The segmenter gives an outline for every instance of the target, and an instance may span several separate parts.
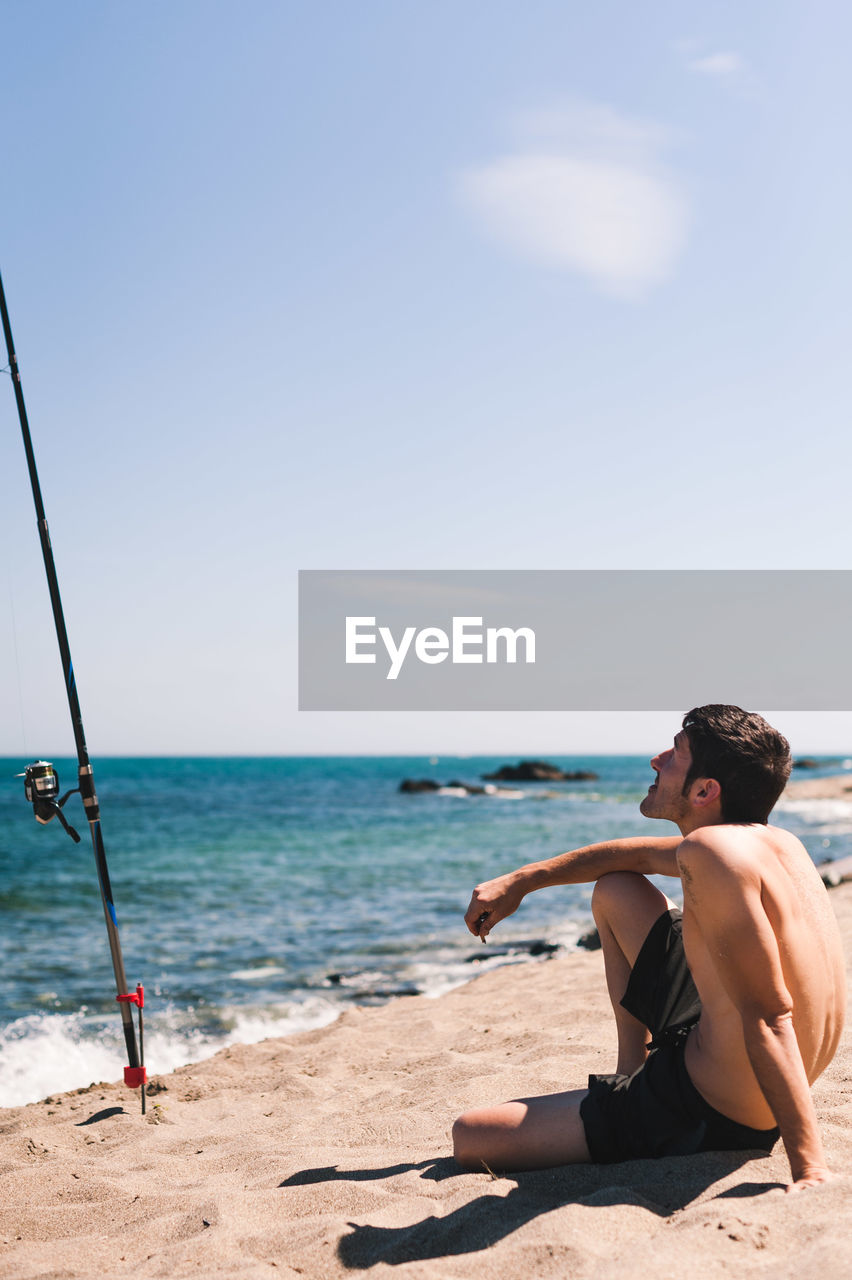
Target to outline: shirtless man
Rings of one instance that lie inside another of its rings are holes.
[[[656,777],[639,809],[645,816],[675,821],[682,837],[621,839],[589,846],[522,868],[476,887],[464,920],[471,932],[483,938],[535,888],[596,880],[592,901],[618,1033],[617,1075],[590,1077],[586,1088],[469,1111],[454,1123],[455,1158],[466,1168],[530,1169],[591,1160],[601,1162],[720,1149],[771,1149],[780,1133],[791,1165],[793,1191],[829,1179],[809,1086],[823,1071],[837,1050],[845,1011],[844,963],[837,924],[820,877],[799,839],[766,823],[792,767],[787,741],[760,717],[731,706],[711,705],[688,712],[671,748],[650,760]],[[645,876],[680,876],[684,893],[683,915]]]

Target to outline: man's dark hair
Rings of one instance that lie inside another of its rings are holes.
[[[690,710],[681,723],[688,739],[692,760],[684,785],[684,795],[695,778],[713,778],[720,784],[722,820],[731,823],[767,823],[770,812],[784,789],[791,770],[791,756],[788,741],[760,716],[732,705],[712,704]]]

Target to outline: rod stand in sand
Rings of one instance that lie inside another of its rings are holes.
[[[124,1069],[125,1084],[133,1088],[140,1087],[141,1095],[141,1106],[142,1114],[146,1114],[146,1095],[145,1091],[146,1073],[144,1062],[143,1018],[144,996],[144,989],[141,984],[137,984],[135,993],[125,993],[116,995],[116,1000],[123,1005],[136,1004],[138,1011],[139,1045],[139,1060],[141,1064],[137,1067],[129,1066]]]
[[[141,985],[133,995],[128,990],[101,829],[100,813],[92,766],[88,754],[47,522],[42,499],[4,291],[0,276],[0,312],[32,489],[39,534],[76,746],[78,762],[78,786],[58,800],[58,777],[50,762],[37,761],[26,770],[25,788],[39,822],[47,823],[55,816],[76,842],[80,838],[61,813],[68,796],[79,790],[90,830],[119,1002],[129,1066],[124,1071],[125,1082],[129,1087],[140,1088],[144,1114],[146,1073],[142,1055],[142,1011],[144,995]],[[135,1003],[139,1011],[139,1048],[130,1005]]]

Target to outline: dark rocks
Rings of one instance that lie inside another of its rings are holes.
[[[565,771],[554,765],[543,761],[522,761],[516,765],[504,765],[496,771],[482,776],[485,782],[532,782],[593,781],[598,779],[598,774],[587,770]],[[487,788],[457,780],[444,783],[431,779],[406,778],[400,782],[398,790],[403,793],[461,792],[468,795],[499,794],[494,787]]]
[[[470,795],[482,795],[487,794],[485,787],[454,780],[447,783],[443,783],[430,779],[404,779],[399,785],[398,791],[405,793],[433,793],[441,791],[460,791]]]
[[[414,997],[422,994],[422,990],[413,984],[404,984],[399,986],[375,987],[365,987],[347,992],[347,998],[359,1004],[371,1005],[384,1003],[389,1000],[404,997]]]
[[[526,954],[532,957],[551,956],[562,949],[559,943],[551,943],[541,939],[517,940],[493,944],[489,941],[488,947],[471,954],[465,958],[467,963],[476,964],[498,957],[509,957]]]
[[[540,940],[531,943],[528,949],[530,956],[534,956],[551,955],[560,949],[560,944],[550,943]]]
[[[820,763],[818,760],[811,758],[806,757],[802,758],[796,759],[792,762],[792,768],[797,769],[816,769],[820,767]]]
[[[504,765],[495,772],[482,776],[486,781],[534,782],[543,781],[577,781],[596,780],[599,776],[592,771],[582,770],[565,772],[553,764],[541,761],[522,761],[517,765]]]
[[[580,937],[577,942],[578,947],[591,951],[599,950],[602,946],[597,928],[593,929]]]
[[[343,989],[341,993],[349,1000],[362,1004],[378,1004],[400,997],[412,997],[422,994],[422,990],[412,983],[402,982],[393,986],[392,979],[387,983],[371,984],[369,975],[356,971],[350,973],[340,972],[327,973],[325,981],[333,987]]]

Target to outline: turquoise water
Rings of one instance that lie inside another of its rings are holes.
[[[350,1002],[373,1003],[408,994],[437,995],[489,966],[529,960],[534,941],[569,947],[589,924],[590,886],[563,887],[530,896],[483,948],[461,922],[474,883],[518,865],[605,837],[636,834],[649,828],[636,809],[652,775],[645,757],[553,757],[565,769],[593,769],[597,782],[525,785],[517,797],[400,794],[398,784],[404,776],[476,782],[505,758],[108,759],[95,762],[106,847],[129,985],[146,987],[146,1057],[151,1074],[208,1055],[230,1041],[251,1041],[328,1023]],[[119,1078],[125,1058],[110,960],[90,841],[77,796],[65,808],[84,840],[75,846],[57,824],[36,825],[17,778],[26,761],[0,760],[0,948],[5,978],[0,996],[0,1105],[12,1105],[99,1079]],[[776,820],[798,832],[816,861],[852,853],[850,807],[840,802],[801,801],[776,810]],[[55,761],[64,788],[75,784],[75,762]]]

